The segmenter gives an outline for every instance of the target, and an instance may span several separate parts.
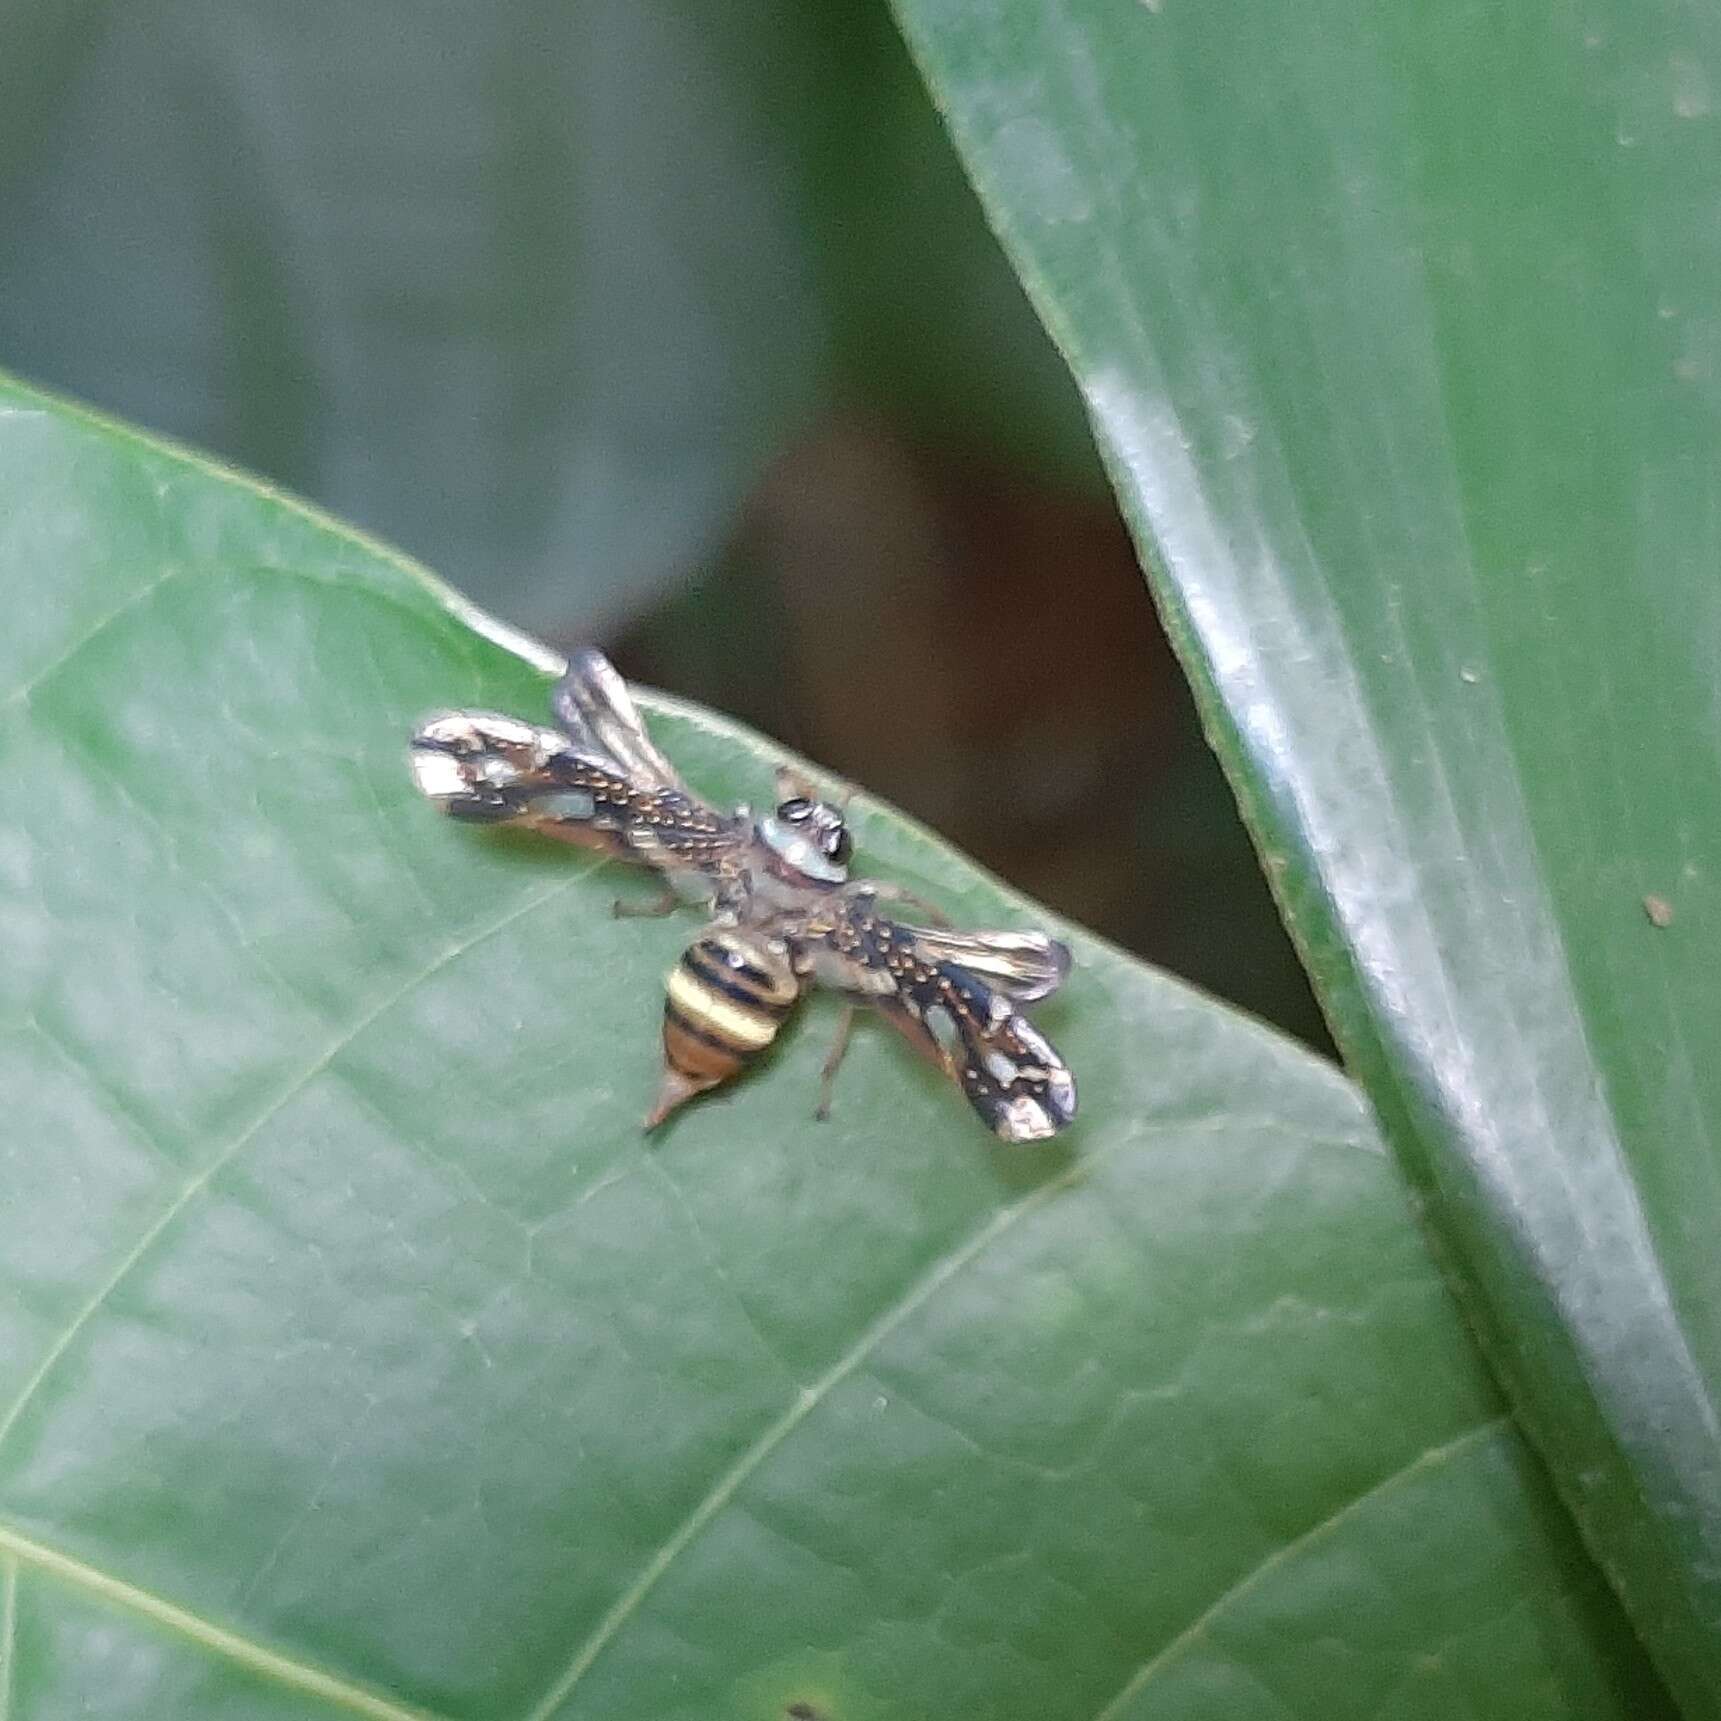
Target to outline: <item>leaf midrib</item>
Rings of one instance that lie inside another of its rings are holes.
[[[208,1620],[164,1598],[0,1523],[0,1553],[7,1557],[8,1577],[4,1597],[4,1641],[0,1648],[0,1721],[4,1721],[10,1710],[12,1646],[18,1568],[31,1568],[150,1620],[260,1676],[327,1701],[346,1711],[378,1721],[436,1721],[433,1712],[408,1706],[380,1693],[336,1676],[314,1664],[294,1658]]]
[[[1278,1570],[1402,1484],[1439,1468],[1472,1446],[1511,1427],[1509,1414],[1502,1412],[1429,1449],[1358,1494],[1323,1519],[1259,1560],[1250,1570],[1228,1584],[1220,1595],[1140,1666],[1120,1690],[1097,1711],[1092,1721],[1118,1721],[1127,1705],[1145,1690],[1159,1673],[1190,1648],[1216,1620]]]
[[[0,1449],[62,1356],[176,1217],[263,1128],[330,1066],[371,1025],[439,971],[482,942],[561,895],[593,868],[585,867],[558,878],[557,882],[487,921],[462,939],[443,948],[432,961],[416,970],[348,1024],[319,1053],[291,1075],[240,1130],[185,1181],[176,1195],[165,1205],[49,1347],[0,1420]]]
[[[532,1710],[526,1721],[548,1721],[687,1548],[785,1439],[905,1321],[1010,1228],[1089,1175],[1095,1165],[1156,1130],[1143,1122],[1098,1152],[1074,1158],[1064,1170],[1002,1209],[923,1272],[909,1289],[877,1315],[838,1358],[752,1441],[654,1553]],[[183,1185],[57,1338],[0,1421],[2,1444],[63,1355],[175,1218],[264,1127],[395,1004],[463,954],[564,893],[594,868],[588,866],[558,877],[555,883],[486,922],[443,950],[354,1019],[273,1095],[267,1105]],[[431,1712],[408,1707],[261,1644],[0,1523],[0,1552],[9,1556],[9,1570],[26,1563],[171,1628],[255,1671],[382,1721],[423,1721]],[[1347,1511],[1406,1472],[1428,1464],[1426,1453],[1267,1559],[1274,1563],[1288,1557]],[[1260,1567],[1233,1585],[1172,1646],[1189,1636],[1262,1572]],[[0,1721],[10,1697],[10,1655],[0,1665]],[[1367,1151],[1367,1144],[1345,1138],[1317,1138],[1332,1146]],[[5,1623],[10,1630],[16,1578],[6,1592]],[[1444,1457],[1463,1442],[1435,1450]],[[1169,1648],[1147,1665],[1159,1665]]]
[[[900,1297],[873,1318],[844,1352],[773,1421],[722,1474],[641,1569],[639,1575],[611,1607],[525,1721],[549,1721],[680,1556],[765,1461],[835,1388],[857,1371],[902,1323],[1019,1221],[1091,1175],[1095,1165],[1167,1128],[1189,1129],[1189,1125],[1158,1125],[1142,1121],[1099,1151],[1075,1158],[1061,1171],[1010,1204],[933,1262]],[[1342,1514],[1404,1474],[1428,1463],[1427,1451],[1277,1552],[1294,1552]],[[1343,1138],[1309,1137],[1309,1143],[1367,1152],[1367,1145]],[[1461,1446],[1464,1436],[1432,1450],[1438,1458]],[[1208,1615],[1257,1574],[1252,1573],[1232,1586]],[[1212,1120],[1212,1127],[1230,1130],[1238,1121],[1228,1115]],[[1481,1427],[1505,1421],[1502,1414]]]
[[[579,1649],[525,1721],[548,1721],[678,1558],[756,1470],[838,1385],[854,1373],[901,1324],[919,1310],[937,1291],[1018,1221],[1087,1175],[1093,1163],[1118,1150],[1116,1142],[1102,1154],[1074,1159],[1065,1169],[1013,1203],[997,1210],[992,1218],[932,1264],[907,1290],[870,1322],[844,1352],[773,1421],[723,1473],[665,1541]]]
[[[251,1639],[0,1522],[0,1552],[5,1567],[0,1595],[0,1721],[10,1714],[16,1592],[19,1568],[29,1568],[161,1626],[256,1675],[374,1721],[439,1721],[434,1711],[413,1707]],[[1072,1178],[1067,1172],[1006,1209],[918,1281],[913,1291],[879,1317],[820,1381],[805,1391],[724,1476],[594,1633],[550,1693],[529,1714],[526,1721],[547,1721],[650,1592],[671,1562],[795,1426],[901,1322],[1028,1210]],[[1095,1716],[1093,1721],[1115,1721],[1161,1670],[1192,1645],[1222,1615],[1270,1576],[1406,1481],[1432,1472],[1511,1427],[1508,1415],[1499,1413],[1409,1460],[1255,1563],[1145,1662]]]

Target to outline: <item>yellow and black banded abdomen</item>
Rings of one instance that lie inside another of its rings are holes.
[[[683,1101],[738,1074],[769,1046],[800,995],[801,983],[784,952],[774,949],[765,939],[741,929],[717,928],[703,934],[690,945],[667,978],[663,1036],[665,1084],[649,1123],[656,1123]]]

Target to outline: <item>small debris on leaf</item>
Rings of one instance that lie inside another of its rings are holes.
[[[1666,898],[1654,893],[1643,897],[1643,908],[1650,922],[1658,928],[1665,928],[1674,921],[1674,908]]]

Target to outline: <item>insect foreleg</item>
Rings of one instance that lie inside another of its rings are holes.
[[[950,929],[953,923],[942,909],[910,889],[892,881],[867,879],[862,888],[865,894],[878,901],[900,902],[906,904],[923,916],[927,924],[940,929]]]

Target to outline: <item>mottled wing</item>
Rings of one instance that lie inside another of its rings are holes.
[[[902,924],[880,915],[870,898],[858,892],[820,929],[812,956],[820,976],[871,1003],[905,1038],[956,1082],[988,1127],[1005,1142],[1044,1140],[1060,1131],[1076,1114],[1075,1079],[1057,1052],[1014,1005],[1049,993],[1069,971],[1068,951],[1040,935],[949,933]]]
[[[622,777],[641,789],[687,790],[678,773],[652,741],[623,678],[603,654],[589,647],[573,653],[550,698],[554,715],[577,752],[609,764]]]
[[[715,810],[683,788],[637,782],[617,759],[578,744],[568,734],[492,712],[455,710],[428,717],[411,737],[411,767],[419,789],[446,813],[465,822],[521,826],[616,857],[654,866],[677,882],[693,885],[688,894],[707,895],[698,881],[717,876],[746,839],[745,822]]]
[[[1017,1004],[1033,1003],[1048,996],[1060,986],[1070,973],[1071,959],[1067,946],[1041,932],[994,932],[968,933],[916,925],[908,928],[918,952],[928,960],[953,964],[980,978]]]

